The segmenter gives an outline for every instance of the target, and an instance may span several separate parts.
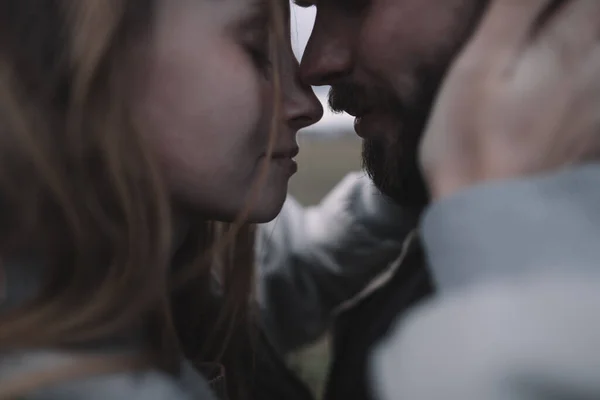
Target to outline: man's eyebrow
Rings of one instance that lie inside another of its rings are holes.
[[[304,8],[306,8],[317,5],[316,4],[316,0],[295,0],[293,1],[295,5]]]

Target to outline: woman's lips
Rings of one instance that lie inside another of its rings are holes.
[[[295,174],[298,170],[298,165],[296,161],[292,158],[288,157],[274,157],[271,162],[277,167],[286,172],[290,177]]]
[[[298,165],[294,158],[299,154],[299,149],[297,145],[291,145],[287,147],[273,151],[270,162],[279,170],[284,172],[289,178],[298,171]]]

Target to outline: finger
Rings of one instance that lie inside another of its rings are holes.
[[[531,31],[530,30],[530,35],[533,37],[546,25],[547,21],[551,19],[560,9],[572,0],[553,0],[542,12],[537,18],[536,22]]]
[[[550,100],[539,114],[544,116],[538,119],[532,131],[545,132],[547,147],[546,151],[539,153],[537,161],[532,158],[532,164],[537,165],[542,169],[547,164],[547,160],[556,160],[562,163],[576,163],[598,158],[600,154],[600,97],[600,45],[590,55],[586,61],[581,63],[573,76],[573,81],[569,81],[547,96]]]
[[[554,3],[554,0],[494,0],[490,6],[475,36],[471,46],[482,52],[495,52],[499,50],[513,51],[521,47],[523,43],[534,28],[539,16]]]
[[[562,128],[558,132],[569,132],[573,137],[571,147],[573,148],[572,152],[580,158],[594,158],[597,160],[600,153],[600,43],[594,50],[590,51],[587,58],[576,71],[576,81],[574,87],[574,100],[570,108],[565,116],[562,120]]]
[[[574,0],[569,2],[550,18],[544,27],[540,28],[532,45],[542,47],[549,51],[555,52],[555,58],[564,66],[571,70],[587,59],[591,51],[596,48],[600,39],[600,0]]]
[[[590,58],[594,57],[600,44],[600,0],[572,0],[551,17],[537,35],[537,39],[521,53],[511,72],[514,84],[522,89],[524,93],[528,93],[539,96],[542,91],[550,95],[558,90],[569,90],[574,87],[574,82],[579,80],[584,67],[591,64]],[[563,97],[568,97],[567,93],[562,96],[558,93],[554,94],[559,97],[556,101]]]

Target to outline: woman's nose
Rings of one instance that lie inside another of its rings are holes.
[[[291,92],[284,97],[285,117],[287,123],[295,130],[300,130],[316,123],[323,117],[323,107],[310,86],[302,84],[296,74]]]

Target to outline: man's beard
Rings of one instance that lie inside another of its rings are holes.
[[[428,192],[418,164],[418,148],[434,99],[436,91],[444,74],[438,73],[417,73],[417,90],[404,100],[395,95],[391,89],[381,87],[371,91],[355,85],[346,84],[333,86],[330,92],[329,102],[332,111],[346,111],[359,116],[364,109],[372,108],[383,115],[392,116],[397,123],[393,132],[376,132],[363,142],[363,165],[366,171],[380,191],[404,207],[420,209],[426,206],[429,200]]]
[[[412,88],[397,92],[390,86],[366,87],[353,84],[349,82],[332,86],[329,99],[330,109],[339,112],[344,111],[359,116],[366,111],[374,110],[396,121],[396,126],[389,128],[395,132],[372,132],[365,135],[373,138],[364,140],[363,149],[363,164],[366,171],[380,190],[402,206],[413,208],[424,208],[430,199],[418,162],[418,151],[421,138],[423,134],[438,91],[448,68],[462,46],[472,34],[490,0],[478,0],[471,14],[464,21],[465,30],[458,36],[456,41],[439,54],[435,60],[430,60],[414,69],[412,76]]]
[[[363,167],[378,189],[397,203],[408,208],[422,209],[428,202],[429,195],[422,175],[418,166],[417,155],[418,144],[410,144],[400,140],[392,142],[376,139],[364,140],[362,153],[363,161]]]

